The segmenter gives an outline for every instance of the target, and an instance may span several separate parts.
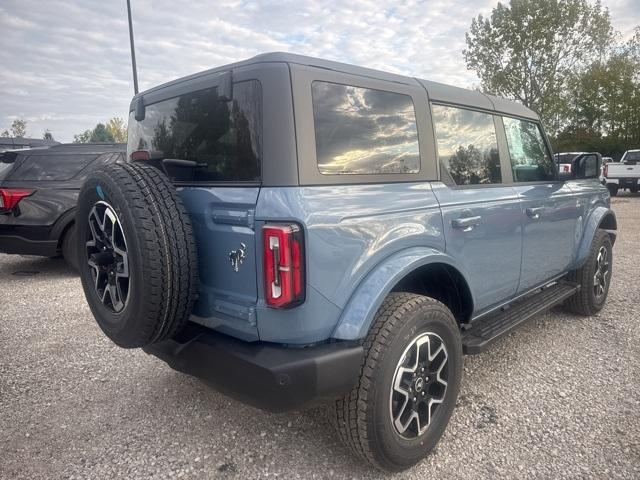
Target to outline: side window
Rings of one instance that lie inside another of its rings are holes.
[[[435,127],[438,155],[443,177],[448,177],[448,183],[459,185],[492,184],[502,182],[500,161],[493,115],[460,108],[437,105],[432,105],[432,116]]]
[[[539,125],[533,122],[506,117],[503,119],[510,156],[514,182],[548,181],[556,179],[556,169],[545,143]]]
[[[331,83],[316,81],[312,83],[312,94],[318,169],[322,175],[349,174],[397,174],[416,173],[420,171],[420,160],[415,110],[411,97],[407,95],[384,91]]]

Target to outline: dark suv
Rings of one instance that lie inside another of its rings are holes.
[[[48,148],[13,150],[0,153],[0,253],[39,255],[51,257],[62,254],[69,265],[75,269],[77,265],[76,255],[72,248],[75,231],[74,224],[75,209],[79,190],[88,173],[95,167],[123,160],[125,144],[62,144]]]

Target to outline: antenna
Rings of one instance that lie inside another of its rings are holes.
[[[133,32],[132,19],[131,13],[130,0],[127,0],[128,22],[129,27],[130,45],[132,66],[134,87],[134,93],[138,95],[138,87],[137,70],[135,54],[135,49]]]

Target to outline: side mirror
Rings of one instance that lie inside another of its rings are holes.
[[[587,153],[589,154],[584,154],[577,157],[572,161],[571,176],[576,179],[584,179],[599,178],[602,161],[601,155],[597,153]]]

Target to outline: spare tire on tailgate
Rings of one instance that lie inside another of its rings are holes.
[[[196,299],[198,290],[197,253],[191,222],[173,185],[161,171],[147,164],[139,163],[108,164],[90,174],[80,192],[76,219],[79,269],[85,295],[94,317],[105,334],[119,346],[129,348],[140,347],[173,337],[186,322]]]

